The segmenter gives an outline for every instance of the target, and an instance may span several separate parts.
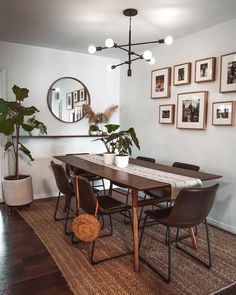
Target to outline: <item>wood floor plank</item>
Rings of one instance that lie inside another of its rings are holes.
[[[70,290],[66,282],[56,264],[43,244],[32,229],[17,212],[9,214],[8,210],[2,203],[0,206],[0,258],[0,294],[9,295],[20,295],[25,294],[46,295],[69,295],[73,294]]]

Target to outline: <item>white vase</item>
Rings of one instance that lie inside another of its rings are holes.
[[[104,153],[103,155],[104,163],[108,165],[112,165],[114,162],[115,158],[115,154],[113,153]]]
[[[24,176],[26,177],[16,180],[12,179],[12,177],[5,177],[2,179],[3,191],[3,195],[6,205],[11,206],[21,206],[30,204],[33,200],[33,196],[32,177],[30,176]]]
[[[128,156],[124,156],[116,155],[115,159],[115,163],[117,167],[122,168],[124,168],[128,166],[129,160],[129,156],[127,155]]]

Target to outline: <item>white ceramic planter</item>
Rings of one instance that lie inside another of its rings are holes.
[[[129,156],[122,156],[116,155],[115,159],[115,163],[117,167],[122,168],[124,168],[128,166],[129,160]]]
[[[105,153],[103,154],[104,164],[111,165],[114,163],[115,159],[115,154],[113,153]]]
[[[24,178],[16,180],[8,179],[10,177],[6,177],[2,179],[3,191],[3,195],[6,205],[11,206],[21,206],[30,204],[33,200],[33,196],[32,177],[30,176],[25,176]]]

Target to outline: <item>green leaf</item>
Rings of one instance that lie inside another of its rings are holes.
[[[120,125],[116,124],[109,124],[105,125],[106,128],[108,133],[110,133],[114,132],[120,128]]]
[[[10,141],[8,141],[5,146],[4,150],[7,151],[12,145],[13,147],[13,143]]]
[[[23,115],[26,116],[30,116],[36,113],[36,112],[40,112],[39,111],[36,107],[32,106],[30,107],[23,107],[22,112]]]
[[[16,100],[19,101],[23,101],[24,99],[28,97],[29,90],[25,88],[21,88],[16,85],[15,84],[12,88],[13,91],[16,97]]]
[[[1,98],[0,99],[0,116],[6,116],[8,111],[8,105],[6,101]]]
[[[30,132],[34,129],[32,126],[26,124],[22,124],[22,127],[25,131]]]
[[[0,120],[1,122],[0,128],[0,132],[3,133],[3,134],[9,136],[7,135],[12,135],[14,132],[14,119],[13,121],[10,117],[10,119],[7,119],[3,121]]]
[[[29,157],[31,161],[35,161],[34,160],[32,156],[30,151],[21,143],[19,143],[20,147],[19,150],[23,152],[25,155]]]

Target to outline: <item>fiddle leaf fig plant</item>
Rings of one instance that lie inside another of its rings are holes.
[[[27,107],[22,105],[22,103],[28,96],[29,90],[25,88],[21,88],[15,85],[12,88],[12,90],[15,95],[15,101],[7,101],[0,97],[0,132],[8,137],[8,140],[5,146],[5,151],[12,150],[13,152],[15,163],[15,171],[14,178],[19,180],[19,154],[22,153],[26,155],[32,161],[34,160],[29,149],[20,142],[20,130],[23,129],[29,133],[35,128],[39,129],[43,133],[47,133],[47,127],[40,121],[36,120],[35,115],[39,110],[34,106]]]

